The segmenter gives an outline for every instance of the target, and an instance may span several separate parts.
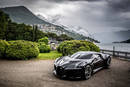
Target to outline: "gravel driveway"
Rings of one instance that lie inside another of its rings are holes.
[[[53,76],[52,72],[53,68],[53,60],[38,60],[20,61],[16,61],[0,60],[0,87],[130,87],[130,62],[117,59],[113,58],[112,60],[112,64],[110,69],[105,69],[100,71],[95,74],[88,80],[62,80]]]

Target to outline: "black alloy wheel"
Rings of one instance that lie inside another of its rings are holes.
[[[84,74],[83,78],[86,80],[90,78],[92,74],[92,69],[90,65],[87,65],[84,70]]]

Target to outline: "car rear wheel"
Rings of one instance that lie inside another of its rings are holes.
[[[83,79],[87,80],[88,79],[91,77],[92,73],[92,69],[90,65],[87,65],[84,70],[84,72]]]
[[[104,67],[109,68],[111,63],[111,58],[109,57],[106,62],[106,66]]]

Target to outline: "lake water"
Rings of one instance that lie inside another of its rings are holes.
[[[104,43],[96,43],[100,48],[101,49],[109,50],[113,50],[113,45],[115,47],[115,51],[121,51],[130,52],[130,44],[126,43],[106,43],[108,44]]]

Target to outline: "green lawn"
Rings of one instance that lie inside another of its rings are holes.
[[[38,57],[38,59],[44,59],[42,60],[52,59],[52,60],[62,56],[62,54],[57,52],[58,51],[52,51],[49,53],[40,53]]]

